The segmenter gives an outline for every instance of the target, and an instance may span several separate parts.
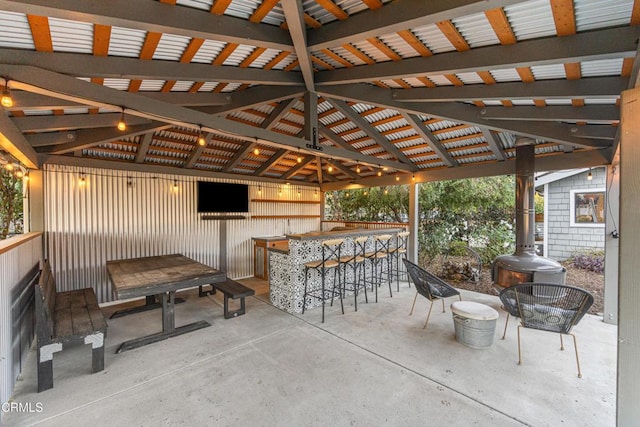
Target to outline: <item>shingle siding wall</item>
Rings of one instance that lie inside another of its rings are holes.
[[[604,227],[580,227],[570,226],[570,204],[571,190],[606,188],[606,168],[596,168],[592,170],[593,179],[588,182],[587,177],[588,171],[548,184],[548,192],[545,196],[545,201],[548,205],[548,210],[545,218],[548,228],[547,242],[548,248],[548,257],[562,261],[567,259],[577,252],[582,251],[604,250]]]

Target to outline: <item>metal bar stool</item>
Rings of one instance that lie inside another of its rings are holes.
[[[406,269],[400,259],[406,258],[407,253],[409,232],[401,232],[396,235],[396,241],[395,246],[390,248],[391,262],[391,274],[392,278],[395,277],[397,284],[397,291],[399,291],[399,283],[401,275],[406,278],[410,287],[410,283]]]
[[[353,291],[354,295],[354,301],[355,311],[357,311],[357,304],[358,290],[363,287],[365,294],[365,302],[368,302],[366,283],[362,277],[364,277],[365,271],[365,260],[366,244],[369,238],[365,236],[354,239],[353,244],[353,254],[340,257],[340,262],[343,267],[344,276],[343,285],[343,290],[347,291],[347,285],[351,285],[350,291]],[[348,276],[348,269],[351,269],[353,280],[349,283]]]
[[[340,298],[342,313],[344,315],[344,309],[342,295],[342,287],[340,281],[339,267],[340,265],[340,254],[344,239],[333,239],[321,241],[322,249],[322,259],[305,263],[305,281],[303,299],[302,314],[304,314],[308,296],[322,301],[322,323],[324,323],[325,311],[325,303],[328,298],[325,282],[326,275],[328,271],[333,270],[333,283],[332,290],[328,292],[331,297],[331,306],[336,295]],[[309,270],[314,270],[318,272],[320,276],[321,285],[320,289],[316,289],[308,290]],[[336,290],[336,281],[338,285]]]
[[[365,258],[371,261],[371,281],[369,282],[375,290],[375,299],[378,303],[378,293],[377,288],[381,285],[383,280],[382,275],[386,275],[389,287],[390,297],[392,297],[390,266],[389,261],[390,242],[393,236],[389,234],[373,235],[374,245],[374,251],[365,253]],[[383,264],[386,260],[387,271],[384,273]]]

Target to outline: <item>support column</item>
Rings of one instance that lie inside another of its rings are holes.
[[[419,244],[418,235],[419,203],[419,186],[415,183],[411,183],[409,186],[409,207],[408,211],[409,221],[409,231],[410,233],[408,243],[407,258],[414,263],[418,263],[418,250]]]
[[[635,426],[640,418],[640,386],[640,372],[637,367],[640,356],[640,287],[637,280],[640,275],[640,266],[637,260],[638,249],[638,236],[640,236],[640,199],[637,192],[640,187],[640,170],[638,166],[640,155],[640,87],[622,92],[621,100],[621,127],[619,148],[620,152],[620,178],[619,271],[618,293],[619,297],[617,395],[617,426]]]
[[[618,322],[618,292],[619,270],[619,241],[618,237],[619,211],[620,202],[619,200],[620,192],[619,155],[616,155],[611,166],[607,167],[607,182],[606,203],[608,207],[606,212],[605,235],[605,258],[604,289],[604,309],[603,322],[616,325]]]

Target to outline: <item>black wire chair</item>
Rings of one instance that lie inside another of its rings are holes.
[[[575,335],[571,333],[572,328],[583,318],[594,301],[593,295],[587,291],[576,287],[566,285],[539,283],[523,283],[506,288],[500,292],[500,298],[508,314],[502,339],[505,339],[509,315],[519,317],[521,322],[518,328],[518,353],[519,359],[518,364],[522,364],[520,338],[520,328],[527,328],[559,333],[561,345],[560,349],[564,350],[562,334],[569,335],[573,337],[578,373],[578,377],[582,378],[577,347],[577,341]]]
[[[409,315],[412,315],[418,294],[422,295],[430,301],[429,311],[425,322],[423,328],[426,328],[429,320],[434,300],[441,299],[444,313],[445,309],[444,299],[449,297],[456,296],[461,300],[460,292],[436,276],[403,257],[404,263],[407,271],[416,288],[416,294]]]

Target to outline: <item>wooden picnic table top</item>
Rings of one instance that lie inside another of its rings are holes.
[[[221,282],[226,280],[226,273],[213,268],[180,254],[165,255],[108,261],[107,268],[113,287],[113,291],[116,298],[121,299],[160,294],[198,285]]]

